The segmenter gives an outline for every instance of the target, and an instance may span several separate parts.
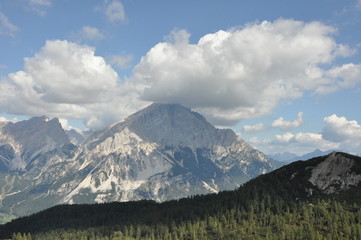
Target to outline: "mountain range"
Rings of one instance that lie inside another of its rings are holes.
[[[332,152],[339,151],[339,150],[334,149],[323,151],[319,149],[315,149],[315,150],[309,153],[307,153],[303,155],[297,155],[293,153],[287,152],[277,153],[271,154],[267,154],[268,157],[272,159],[276,160],[280,162],[289,163],[300,160],[307,160],[312,158],[321,156],[326,155]]]
[[[201,115],[177,104],[154,104],[126,118],[88,136],[65,132],[57,118],[37,117],[14,123],[1,123],[0,128],[0,211],[3,217],[27,215],[58,204],[99,203],[114,201],[128,201],[146,199],[161,201],[180,198],[198,194],[216,193],[220,191],[237,189],[241,184],[257,176],[271,171],[277,168],[277,162],[270,159],[261,152],[253,148],[229,129],[218,129],[213,126]]]
[[[236,190],[158,203],[151,201],[140,201],[124,203],[115,202],[104,204],[80,205],[63,205],[54,207],[28,217],[20,218],[0,227],[0,237],[9,237],[14,233],[30,233],[38,239],[51,239],[60,238],[78,239],[82,238],[101,239],[244,239],[361,239],[360,209],[361,199],[361,158],[356,156],[340,152],[333,152],[327,155],[289,164],[267,174],[261,175],[247,182]]]

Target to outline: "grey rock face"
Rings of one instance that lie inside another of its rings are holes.
[[[361,180],[361,174],[351,170],[357,164],[356,160],[334,152],[335,153],[330,154],[327,158],[312,169],[312,174],[309,180],[314,186],[316,186],[324,192],[330,194],[349,189],[352,186],[357,186]]]
[[[41,155],[70,143],[68,138],[61,126],[58,119],[56,118],[50,120],[44,116],[42,117],[36,117],[23,121],[15,123],[10,122],[4,125],[0,129],[0,150],[0,158],[8,171],[17,170],[23,170],[27,167],[30,167],[30,163]]]
[[[275,168],[264,154],[253,148],[235,134],[232,130],[218,129],[208,123],[203,116],[184,107],[174,104],[154,104],[105,129],[94,133],[79,147],[72,145],[63,129],[59,129],[57,119],[49,121],[44,118],[31,119],[32,127],[27,127],[25,123],[11,125],[2,130],[3,136],[12,136],[11,141],[3,137],[0,152],[5,157],[13,159],[13,155],[20,156],[23,172],[0,175],[0,189],[4,189],[0,195],[1,210],[16,215],[28,214],[60,203],[87,203],[113,201],[125,201],[143,199],[153,199],[160,201],[179,198],[197,194],[214,193],[223,190],[234,189],[251,178],[270,171]],[[0,161],[0,168],[6,168],[6,164]],[[11,144],[12,149],[5,144]]]

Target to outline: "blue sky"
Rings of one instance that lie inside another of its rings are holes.
[[[280,0],[264,1],[258,0],[230,1],[202,0],[195,1],[95,0],[80,1],[60,0],[1,0],[0,5],[0,120],[25,119],[32,116],[44,115],[61,118],[64,126],[98,129],[121,119],[153,102],[178,103],[200,112],[215,125],[222,127],[231,127],[247,141],[265,153],[271,153],[288,151],[298,154],[310,152],[317,148],[324,150],[335,148],[357,154],[361,153],[361,43],[361,0],[320,0],[292,1]]]

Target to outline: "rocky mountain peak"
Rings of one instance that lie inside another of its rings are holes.
[[[69,139],[57,118],[50,119],[45,116],[40,117],[35,117],[14,123],[10,122],[0,128],[0,146],[2,150],[0,153],[1,160],[3,167],[1,168],[12,170],[23,169],[29,162],[34,160],[35,157],[70,143]]]
[[[86,203],[148,199],[160,201],[179,198],[197,194],[213,193],[237,188],[244,182],[261,174],[271,171],[274,167],[270,160],[262,153],[249,145],[229,129],[218,129],[210,124],[204,117],[188,108],[175,104],[159,104],[155,103],[121,121],[93,134],[78,148],[71,144],[57,118],[49,120],[45,117],[36,118],[8,125],[7,136],[15,140],[7,141],[0,150],[5,161],[0,160],[0,169],[12,166],[22,169],[22,175],[17,181],[21,182],[16,188],[7,191],[6,201],[15,203],[8,208],[17,214],[31,213],[36,210],[59,203]],[[17,144],[18,148],[12,148]]]
[[[310,182],[326,193],[333,193],[337,192],[341,190],[346,190],[350,188],[350,186],[357,186],[361,179],[361,172],[359,173],[353,170],[357,165],[360,166],[361,162],[354,157],[349,156],[344,153],[336,152],[331,152],[324,161],[321,162],[312,169],[311,175]]]
[[[225,130],[216,128],[209,123],[202,115],[178,104],[166,104],[154,103],[144,109],[130,116],[124,120],[114,125],[109,129],[101,133],[105,138],[109,137],[126,128],[133,132],[143,139],[165,146],[186,146],[194,148],[217,145],[231,145],[238,141],[235,133],[229,129]]]
[[[9,123],[3,127],[3,133],[9,135],[13,137],[15,141],[20,142],[25,145],[29,144],[31,145],[36,143],[34,142],[40,142],[45,143],[46,139],[50,139],[58,144],[66,144],[70,143],[68,138],[60,123],[58,118],[54,118],[50,120],[47,116],[42,116],[40,117],[34,117],[29,119],[14,123]]]

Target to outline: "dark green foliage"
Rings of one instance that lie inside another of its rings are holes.
[[[113,240],[154,239],[184,240],[193,239],[318,239],[361,239],[361,201],[360,187],[355,187],[347,191],[342,192],[337,195],[326,195],[315,189],[308,181],[310,174],[307,166],[316,165],[325,158],[321,157],[305,162],[297,162],[273,172],[259,177],[250,181],[235,191],[222,192],[218,194],[199,196],[159,203],[148,201],[86,205],[63,205],[54,207],[34,215],[17,219],[0,227],[0,238],[27,239],[93,239]],[[313,195],[308,193],[312,187]]]

